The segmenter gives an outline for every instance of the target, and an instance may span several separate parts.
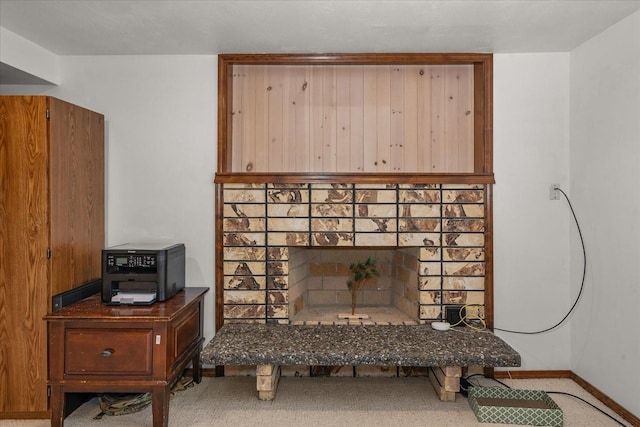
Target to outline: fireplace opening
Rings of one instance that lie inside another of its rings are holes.
[[[295,324],[325,323],[330,324],[351,323],[374,324],[419,324],[418,247],[321,248],[289,247],[289,303],[290,323]],[[351,292],[347,284],[349,277],[349,264],[365,261],[370,257],[375,261],[379,276],[370,278],[357,293],[355,314],[361,319],[343,319],[344,315],[351,315]]]

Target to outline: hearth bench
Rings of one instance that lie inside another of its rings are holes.
[[[428,367],[430,380],[441,400],[454,401],[456,393],[460,391],[460,379],[463,367],[473,366],[488,367],[516,367],[521,365],[520,355],[505,342],[491,332],[457,328],[447,331],[435,331],[428,325],[294,325],[229,323],[222,326],[211,341],[206,345],[201,354],[201,363],[215,366],[234,365],[256,365],[258,397],[262,400],[273,400],[277,389],[282,365],[335,366],[354,365]]]

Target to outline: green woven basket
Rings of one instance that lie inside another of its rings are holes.
[[[469,392],[469,403],[479,422],[490,423],[499,423],[525,425],[563,427],[563,412],[558,406],[544,391],[507,389],[495,387],[472,387]]]

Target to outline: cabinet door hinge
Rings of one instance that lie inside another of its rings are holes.
[[[49,120],[50,120],[50,110],[48,109],[46,109],[46,119]]]
[[[50,397],[51,397],[51,387],[49,386],[47,386],[47,396]]]
[[[49,248],[48,247],[46,253],[47,259],[50,259],[51,257],[51,249]]]

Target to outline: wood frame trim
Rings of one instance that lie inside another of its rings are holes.
[[[278,173],[217,173],[214,180],[215,183],[283,183],[354,183],[369,184],[380,183],[417,184],[444,184],[448,183],[461,184],[494,184],[494,174],[477,174],[473,173],[463,174],[459,173],[453,174],[407,174],[385,173],[366,174],[356,173],[288,173],[284,174]]]
[[[218,125],[217,170],[214,180],[216,185],[215,252],[215,331],[224,324],[223,279],[223,252],[222,183],[328,183],[332,182],[355,183],[408,183],[412,184],[449,183],[487,184],[485,216],[486,220],[485,241],[485,319],[489,328],[493,328],[493,251],[492,186],[495,182],[493,172],[493,53],[320,53],[313,54],[218,54]],[[435,174],[395,173],[248,173],[231,171],[231,111],[233,66],[237,64],[322,65],[431,64],[474,64],[474,173],[439,173]]]
[[[389,64],[407,65],[412,64],[474,64],[474,174],[493,174],[493,98],[493,55],[488,53],[430,53],[426,54],[410,53],[380,53],[376,54],[360,53],[339,53],[337,54],[219,54],[218,59],[218,129],[217,174],[230,173],[231,157],[230,143],[232,136],[231,116],[232,82],[233,65],[270,64],[277,65],[366,65]],[[242,171],[234,174],[243,175]]]

